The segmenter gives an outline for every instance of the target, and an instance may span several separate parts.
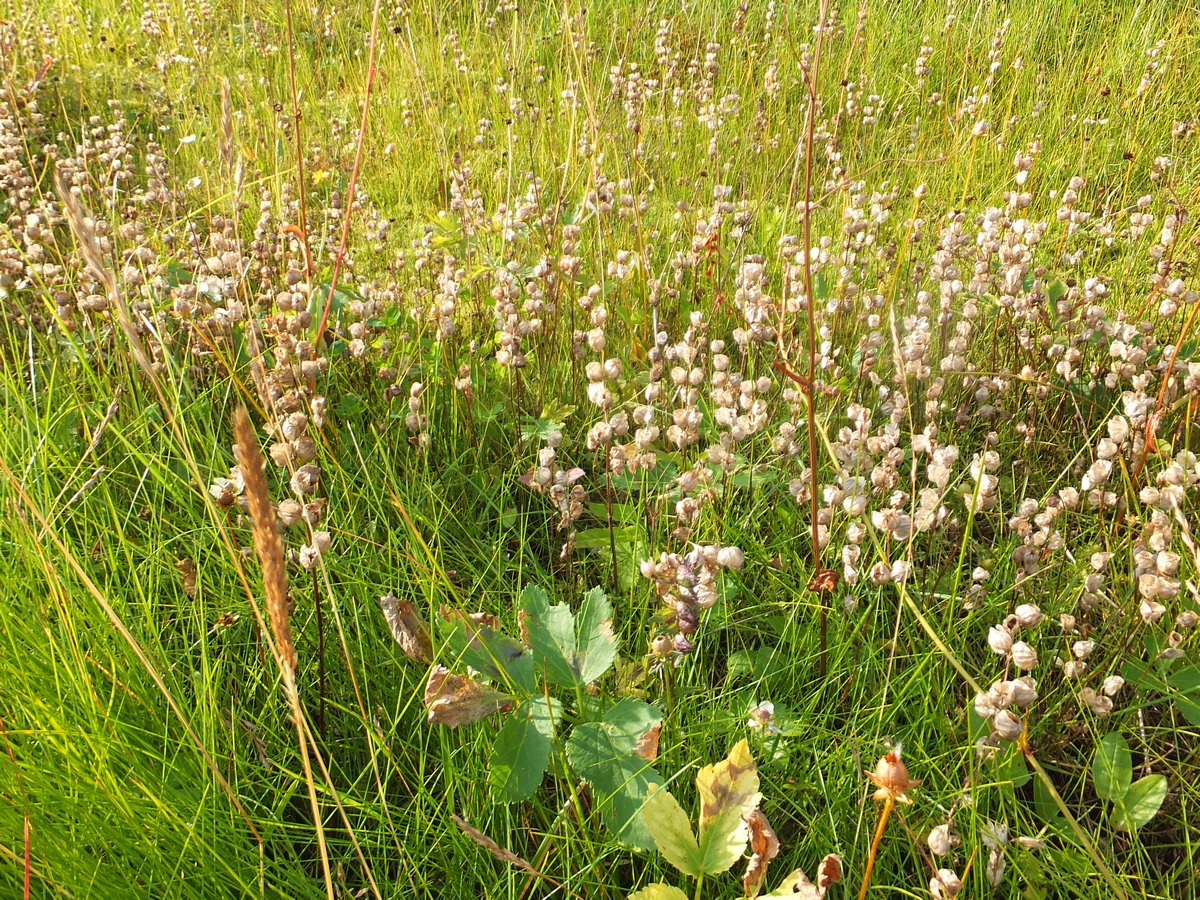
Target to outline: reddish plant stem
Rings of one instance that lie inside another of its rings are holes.
[[[318,731],[322,738],[326,738],[326,664],[323,604],[316,569],[311,569],[317,631],[318,659],[318,692],[319,704],[317,718]]]
[[[818,454],[815,407],[815,385],[817,362],[815,308],[816,300],[813,287],[812,266],[811,211],[814,136],[820,54],[827,9],[827,0],[823,0],[819,12],[819,20],[812,65],[807,81],[809,102],[806,120],[803,229],[804,237],[804,280],[805,284],[808,343],[808,376],[807,404],[808,456],[810,472],[810,508],[814,578],[821,569],[821,551],[818,520],[819,514]],[[827,671],[828,625],[826,605],[822,599],[819,612],[819,648],[818,671],[823,678]]]
[[[362,114],[357,141],[354,164],[347,190],[340,241],[328,292],[315,337],[314,346],[319,348],[326,329],[336,287],[348,244],[356,187],[361,168],[366,133],[369,117],[370,101],[376,70],[378,23],[381,0],[375,0],[373,9],[368,52],[368,67]]]
[[[300,240],[304,258],[306,275],[310,283],[314,274],[308,242],[306,184],[301,123],[302,116],[296,79],[294,31],[291,0],[285,0],[285,8],[288,42],[289,77],[297,161],[297,174],[299,185]]]

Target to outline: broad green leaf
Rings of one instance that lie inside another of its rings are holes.
[[[705,873],[704,863],[699,845],[691,827],[687,814],[666,787],[652,786],[646,799],[643,813],[646,825],[657,847],[665,859],[683,873],[697,879]]]
[[[1168,676],[1166,680],[1169,685],[1177,691],[1173,698],[1176,706],[1186,721],[1193,726],[1200,727],[1200,666],[1188,666],[1177,671]]]
[[[996,781],[1010,783],[1014,789],[1019,789],[1028,783],[1032,777],[1024,752],[1014,745],[1009,754],[1002,762],[996,776]]]
[[[1114,803],[1113,825],[1118,829],[1131,832],[1140,829],[1153,819],[1158,812],[1167,794],[1168,786],[1166,776],[1159,774],[1154,774],[1142,778],[1132,784],[1124,795]]]
[[[628,900],[689,900],[686,894],[678,888],[662,883],[657,883],[648,886],[633,894],[629,895]]]
[[[617,653],[617,643],[613,630],[613,610],[603,590],[597,587],[585,593],[578,617],[577,648],[573,665],[584,685],[591,683],[606,673],[615,660]]]
[[[529,798],[541,783],[552,749],[553,723],[544,698],[537,697],[525,702],[504,724],[497,736],[490,761],[488,779],[493,798],[500,803],[510,803]]]
[[[1126,741],[1119,733],[1114,732],[1105,736],[1097,747],[1093,765],[1093,777],[1097,795],[1103,799],[1115,801],[1126,793],[1132,779],[1132,760],[1130,750]]]
[[[529,585],[522,591],[520,615],[522,634],[532,653],[536,672],[540,674],[544,672],[549,681],[562,687],[574,687],[577,683],[577,676],[570,662],[576,648],[574,616],[567,605],[562,604],[551,606],[549,597],[545,590],[535,585]]]
[[[566,749],[568,760],[576,774],[591,784],[596,793],[601,813],[608,827],[621,842],[636,848],[650,850],[655,846],[642,814],[642,805],[651,785],[662,785],[662,778],[652,766],[635,752],[638,739],[661,721],[661,714],[655,708],[629,697],[611,707],[599,722],[590,722],[578,725],[572,730]]]
[[[743,856],[748,840],[748,828],[745,819],[758,805],[762,797],[755,763],[747,742],[744,738],[730,752],[725,760],[702,768],[695,780],[701,803],[699,826],[699,845],[701,850],[703,870],[710,875],[728,870]]]
[[[1039,817],[1046,823],[1055,823],[1063,821],[1060,809],[1040,777],[1033,782],[1033,791],[1034,807]]]
[[[612,625],[612,608],[602,590],[596,587],[585,595],[577,618],[566,604],[550,606],[548,595],[540,588],[529,585],[522,594],[522,629],[532,651],[536,670],[544,671],[551,682],[566,687],[584,687],[603,675],[616,659],[617,647]]]
[[[485,674],[498,683],[508,685],[525,693],[533,693],[537,687],[533,656],[515,640],[483,623],[477,622],[458,610],[443,607],[442,614],[446,644],[450,654],[457,660]]]

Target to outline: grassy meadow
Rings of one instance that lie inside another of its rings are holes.
[[[1200,392],[1200,7],[1188,2],[538,2],[136,0],[0,1],[0,897],[359,898],[1188,897],[1200,894],[1200,568],[1196,413]]]

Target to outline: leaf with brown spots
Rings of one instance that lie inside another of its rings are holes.
[[[428,627],[409,600],[402,601],[390,593],[380,598],[381,607],[394,639],[408,658],[419,663],[428,664],[432,662],[433,656],[432,642]]]
[[[431,670],[424,693],[424,703],[428,713],[428,721],[452,728],[476,722],[494,713],[507,710],[513,698],[483,685],[469,677],[458,675],[439,665]]]
[[[756,766],[747,741],[743,739],[730,752],[725,760],[701,769],[695,782],[701,803],[699,826],[699,842],[705,873],[714,874],[728,870],[741,858],[749,838],[749,829],[745,820],[755,809],[761,800]]]

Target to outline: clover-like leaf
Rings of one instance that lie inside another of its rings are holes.
[[[1168,784],[1165,776],[1161,774],[1153,774],[1142,778],[1132,784],[1128,789],[1114,804],[1114,826],[1120,830],[1131,832],[1136,831],[1148,824],[1157,814],[1167,794]]]
[[[1127,792],[1132,780],[1132,759],[1128,744],[1121,734],[1115,732],[1105,735],[1098,745],[1093,764],[1093,778],[1097,795],[1105,800],[1116,801]]]

